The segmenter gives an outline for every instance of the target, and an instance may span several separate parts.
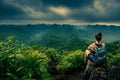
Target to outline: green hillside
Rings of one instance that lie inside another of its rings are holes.
[[[119,73],[120,67],[120,44],[119,37],[120,27],[110,26],[105,26],[99,25],[98,27],[95,25],[92,26],[88,25],[86,27],[69,25],[62,25],[54,24],[52,25],[41,24],[37,25],[0,25],[0,69],[1,67],[0,74],[0,79],[3,80],[81,80],[83,79],[83,75],[85,68],[86,64],[84,62],[84,53],[88,45],[93,42],[94,38],[93,40],[94,34],[98,31],[99,31],[103,32],[104,38],[108,40],[108,38],[112,39],[107,42],[106,40],[107,61],[108,70],[108,74],[107,78],[109,78],[112,80],[119,80],[120,78],[120,71]],[[107,32],[109,32],[109,34],[110,38],[109,37],[107,38]]]
[[[83,50],[85,50],[86,46],[87,45],[94,41],[94,35],[99,31],[103,33],[103,40],[106,44],[107,43],[115,41],[118,41],[120,39],[120,35],[117,34],[120,34],[120,27],[116,26],[97,25],[90,25],[78,26],[65,24],[61,25],[57,24],[53,24],[49,25],[50,24],[43,24],[33,25],[27,24],[29,25],[0,25],[0,39],[3,40],[8,37],[11,36],[15,36],[16,39],[27,44],[32,45],[47,47],[55,48],[60,49],[68,49],[73,50],[81,48]]]

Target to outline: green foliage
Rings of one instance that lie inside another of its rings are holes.
[[[120,43],[116,44],[117,48],[115,52],[117,53],[112,52],[114,53],[108,53],[107,56],[108,67],[111,68],[116,67],[114,66],[119,66],[120,64]]]
[[[21,76],[26,79],[27,78],[34,79],[38,79],[39,80],[39,79],[43,80],[49,76],[47,72],[48,62],[49,62],[49,58],[47,58],[44,54],[37,51],[31,51],[30,53],[26,54],[24,54],[24,57],[26,58],[20,59],[19,68],[21,69],[17,69],[17,75],[21,75],[19,77]],[[24,72],[22,74],[19,72]]]
[[[120,65],[120,54],[112,55],[114,54],[109,53],[108,57],[107,58],[108,68],[112,68]]]
[[[85,42],[83,42],[76,36],[69,38],[69,39],[65,45],[67,46],[61,46],[65,48],[63,50],[61,47],[61,50],[56,48],[51,48],[47,46],[44,47],[40,46],[35,46],[31,47],[23,43],[16,40],[15,39],[12,35],[5,40],[0,42],[0,79],[5,80],[24,80],[28,79],[29,80],[33,79],[38,80],[52,80],[51,75],[50,77],[51,72],[55,72],[56,73],[58,71],[63,74],[71,71],[72,72],[76,70],[81,70],[83,71],[86,65],[85,65],[83,60],[84,56],[84,52],[83,51],[86,45],[86,44],[84,45]],[[109,46],[108,45],[107,50],[109,50],[107,54],[107,62],[108,66],[110,69],[112,68],[120,65],[120,43],[118,42],[116,43],[111,43],[115,46],[111,47]],[[57,47],[56,43],[55,46]],[[113,49],[113,54],[112,52]],[[79,43],[79,47],[78,45]],[[111,52],[110,50],[111,48]],[[84,48],[81,48],[82,47]]]
[[[63,38],[60,34],[59,32],[53,31],[49,33],[48,33],[41,38],[42,39],[38,41],[42,41],[40,42],[41,44],[40,45],[49,47],[49,48],[53,47],[51,48],[57,48],[58,49],[62,47],[63,43]]]
[[[52,61],[58,61],[60,58],[60,56],[57,50],[53,48],[49,48],[45,51],[44,52],[48,58],[49,57],[51,60]]]
[[[117,43],[118,50],[117,48],[116,54],[120,54],[120,41],[118,45]]]
[[[83,56],[83,52],[80,50],[75,50],[77,51],[72,51],[67,54],[68,55],[63,56],[63,57],[60,62],[57,66],[57,69],[63,73],[67,73],[66,72],[76,68],[83,69],[84,65]]]
[[[50,60],[46,55],[40,52],[35,50],[30,47],[20,43],[13,38],[15,37],[11,37],[7,38],[3,43],[1,40],[0,45],[0,69],[1,67],[0,74],[0,79],[4,79],[19,80],[31,79],[44,80],[51,80],[50,76],[47,70],[48,66],[48,63]]]
[[[45,50],[44,53],[50,60],[49,65],[48,71],[53,74],[56,74],[57,73],[56,66],[59,62],[61,58],[59,53],[56,49],[52,48],[49,48]]]
[[[106,48],[107,52],[114,54],[115,54],[119,53],[116,51],[120,48],[119,44],[120,46],[120,41],[113,41],[115,42],[108,43],[106,44]]]
[[[80,50],[85,50],[88,44],[86,41],[87,40],[82,40],[78,37],[80,36],[73,35],[69,35],[71,36],[68,38],[63,46],[65,46],[62,48],[70,51],[73,50],[82,49]]]

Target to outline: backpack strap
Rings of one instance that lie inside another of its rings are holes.
[[[105,44],[104,43],[98,44],[97,45],[95,42],[91,44],[95,47],[95,52],[97,49],[97,48],[101,47],[105,47]]]

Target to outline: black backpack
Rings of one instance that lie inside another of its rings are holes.
[[[104,44],[97,44],[93,43],[92,45],[95,47],[95,51],[91,52],[88,56],[88,59],[97,64],[104,64],[106,61],[106,51],[104,46],[102,45]]]

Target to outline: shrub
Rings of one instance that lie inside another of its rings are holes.
[[[110,68],[112,68],[120,65],[120,43],[117,44],[118,49],[117,49],[115,54],[111,53],[108,53],[107,57],[108,56],[107,58],[108,66]]]
[[[55,49],[53,48],[48,48],[45,52],[44,50],[45,55],[50,59],[48,71],[49,71],[49,73],[53,74],[57,74],[58,72],[56,68],[56,66],[59,62],[60,58],[61,60],[59,52]]]
[[[55,62],[59,60],[60,58],[60,56],[57,50],[53,48],[49,48],[45,51],[44,52],[48,58],[49,57],[51,60],[51,61]]]
[[[36,51],[30,47],[20,43],[13,38],[15,37],[10,37],[4,41],[0,41],[0,68],[1,68],[0,73],[0,79],[5,79],[10,80],[8,79],[15,80],[19,80],[19,79],[23,80],[28,79],[45,80],[51,80],[51,78],[47,70],[48,64],[48,63],[50,60],[46,55],[38,51]]]
[[[19,78],[26,79],[30,79],[45,80],[49,80],[50,78],[50,76],[47,71],[48,63],[50,61],[48,57],[44,55],[44,54],[37,51],[31,51],[30,53],[26,54],[24,54],[24,58],[21,58],[19,64],[18,65],[19,67],[16,71],[17,76],[19,76]]]
[[[116,55],[110,53],[106,56],[108,56],[107,59],[108,68],[112,68],[120,65],[120,54],[116,54]]]
[[[63,57],[60,62],[57,66],[57,69],[63,73],[66,73],[68,71],[76,68],[76,69],[80,68],[78,69],[83,69],[84,65],[83,56],[83,52],[80,50],[78,50],[74,51],[68,52],[70,53],[64,56]]]

